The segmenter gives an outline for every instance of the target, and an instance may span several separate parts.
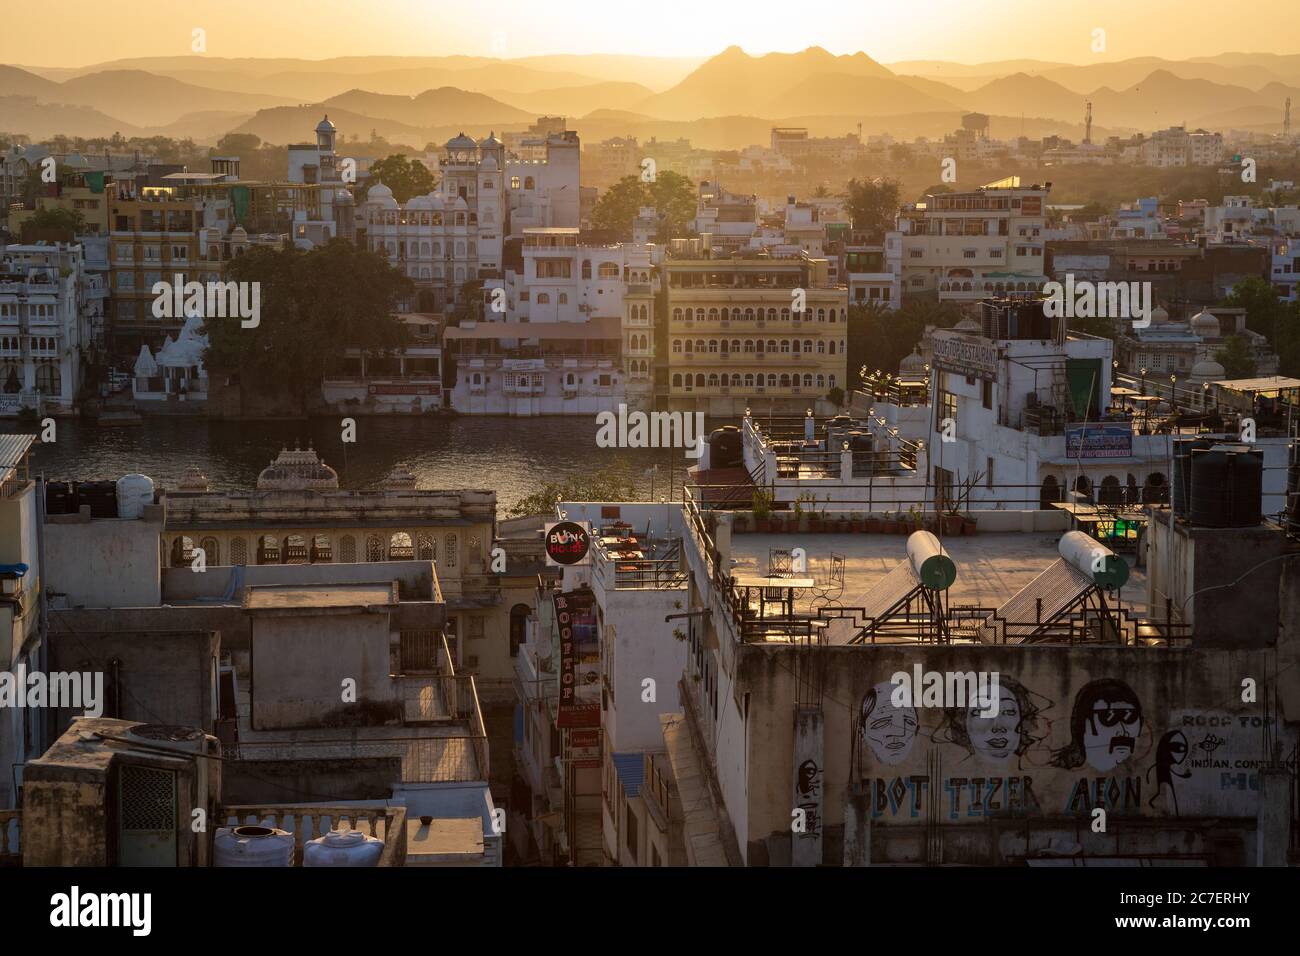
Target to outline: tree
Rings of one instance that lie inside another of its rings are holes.
[[[864,368],[868,374],[874,370],[896,374],[900,363],[920,342],[927,326],[949,328],[960,319],[960,309],[954,304],[922,299],[907,300],[898,310],[891,310],[879,303],[854,303],[849,308],[847,336],[849,387],[854,389],[861,386]]]
[[[654,207],[659,217],[659,228],[655,239],[660,242],[688,234],[688,223],[694,219],[696,210],[696,194],[690,180],[672,170],[657,173],[654,183],[645,183],[636,175],[626,176],[614,183],[599,198],[591,216],[594,229],[610,231],[621,236],[630,236],[633,222],[642,207]]]
[[[628,461],[620,458],[599,471],[576,475],[559,482],[551,482],[524,498],[509,509],[509,517],[553,514],[557,500],[580,501],[628,501],[637,499],[632,466]]]
[[[369,187],[381,182],[391,190],[396,201],[402,205],[415,196],[432,192],[436,186],[433,175],[423,163],[415,159],[407,160],[405,154],[398,153],[372,163],[369,173]]]
[[[254,328],[244,328],[238,319],[210,318],[204,326],[210,343],[206,359],[210,364],[235,369],[245,384],[284,386],[304,398],[323,376],[341,367],[347,349],[360,348],[364,353],[378,355],[403,345],[407,337],[406,327],[392,315],[400,299],[411,294],[414,284],[380,257],[345,240],[337,239],[308,251],[290,248],[255,247],[230,262],[225,279],[258,284],[261,322]]]
[[[73,209],[54,207],[45,207],[37,210],[31,218],[32,227],[38,230],[68,231],[76,235],[82,234],[85,229],[85,222],[83,214]]]
[[[1223,366],[1225,375],[1229,379],[1254,377],[1256,370],[1256,362],[1248,343],[1243,336],[1234,334],[1226,337],[1222,347],[1215,352],[1215,360]]]
[[[259,136],[249,133],[230,132],[221,138],[216,145],[215,155],[230,155],[242,157],[258,150],[262,142]]]
[[[871,241],[882,241],[885,233],[893,227],[895,217],[899,209],[899,182],[882,178],[860,181],[855,178],[848,183],[848,199],[847,206],[854,230],[866,232]]]

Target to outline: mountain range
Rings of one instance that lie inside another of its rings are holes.
[[[1286,97],[1300,97],[1300,55],[1230,54],[1181,60],[1145,57],[1080,65],[1026,59],[970,64],[931,60],[881,64],[866,54],[835,55],[816,47],[796,53],[750,55],[735,45],[706,60],[619,56],[554,56],[504,60],[481,57],[350,57],[325,60],[188,57],[136,58],[71,69],[0,66],[0,130],[33,135],[165,134],[212,143],[227,131],[254,132],[270,143],[301,141],[325,111],[349,134],[370,132],[418,147],[453,126],[484,136],[488,130],[524,129],[538,114],[562,115],[583,135],[666,135],[675,128],[701,146],[732,149],[768,138],[733,139],[744,129],[803,121],[816,135],[841,134],[862,124],[864,133],[888,132],[904,138],[969,111],[985,112],[1005,127],[1019,123],[1026,132],[1054,128],[1068,135],[1081,126],[1087,102],[1091,102],[1096,132],[1148,131],[1174,125],[1279,131]]]

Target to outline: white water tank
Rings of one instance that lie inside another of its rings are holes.
[[[116,492],[118,517],[124,519],[139,519],[142,515],[144,506],[154,502],[155,488],[154,481],[150,477],[138,474],[128,474],[116,481]]]
[[[240,826],[233,828],[219,828],[215,838],[214,865],[218,867],[289,867],[293,865],[295,843],[293,834],[282,830],[261,826]]]
[[[371,867],[377,865],[383,850],[383,841],[354,829],[333,830],[319,838],[309,841],[304,848],[303,865],[314,867]]]

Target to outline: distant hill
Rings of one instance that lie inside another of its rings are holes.
[[[1112,125],[1130,125],[1146,131],[1182,124],[1199,125],[1203,117],[1246,106],[1263,105],[1258,94],[1246,88],[1218,84],[1205,80],[1181,78],[1166,70],[1158,70],[1128,88],[1118,91],[1106,88],[1093,91],[1089,96],[1094,105],[1094,116]]]
[[[791,54],[775,53],[754,57],[734,46],[704,63],[673,88],[630,107],[636,111],[673,119],[684,119],[741,112],[756,115],[771,115],[782,97],[814,76],[842,75],[849,77],[892,78],[893,74],[864,53],[837,57],[818,47]]]
[[[313,141],[315,128],[325,110],[322,103],[304,106],[278,107],[260,111],[228,132],[255,133],[263,142],[279,145]],[[385,139],[420,149],[429,141],[428,130],[394,120],[369,116],[338,108],[329,108],[330,117],[345,136],[356,135],[366,139],[372,130]],[[339,146],[341,152],[346,153],[345,140],[341,138]]]
[[[137,127],[89,107],[72,105],[39,103],[34,96],[0,96],[0,131],[26,134],[36,141],[61,134],[86,137],[107,137],[119,132],[126,136],[137,135],[141,132]]]
[[[1022,114],[1027,116],[1079,120],[1084,116],[1086,98],[1042,76],[1031,76],[1021,72],[991,82],[967,94],[964,102],[972,109],[987,113]]]
[[[503,103],[486,95],[450,87],[425,91],[414,97],[378,94],[358,89],[327,99],[321,105],[328,110],[336,108],[358,114],[395,121],[414,127],[428,127],[438,124],[495,124],[531,121],[535,114]]]
[[[92,73],[69,80],[40,96],[44,100],[92,107],[137,125],[163,125],[195,111],[218,110],[249,112],[289,102],[284,97],[214,90],[137,70],[121,70]]]
[[[567,117],[582,116],[601,109],[620,109],[629,104],[641,102],[654,93],[651,89],[638,83],[603,82],[587,85],[540,90],[530,93],[513,92],[505,89],[483,91],[488,95],[496,99],[508,102],[535,115],[548,114],[552,115],[559,114]]]
[[[786,115],[812,110],[819,113],[845,115],[892,115],[958,109],[958,104],[950,99],[932,96],[893,76],[857,76],[838,74],[817,74],[808,77],[766,103],[767,114]]]

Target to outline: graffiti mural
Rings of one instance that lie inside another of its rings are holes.
[[[1121,816],[1253,816],[1258,808],[1259,768],[1265,764],[1265,738],[1280,742],[1283,754],[1295,753],[1295,737],[1272,725],[1266,735],[1265,718],[1243,706],[1242,711],[1180,710],[1165,713],[1130,681],[1109,675],[1073,682],[1059,675],[1047,675],[1048,687],[1036,688],[1024,680],[1001,671],[998,708],[991,716],[979,705],[956,707],[897,706],[892,702],[890,681],[869,681],[854,710],[854,761],[857,784],[865,790],[873,819],[883,823],[917,823],[929,818],[956,825],[996,816],[1063,815],[1088,820],[1097,807]]]

